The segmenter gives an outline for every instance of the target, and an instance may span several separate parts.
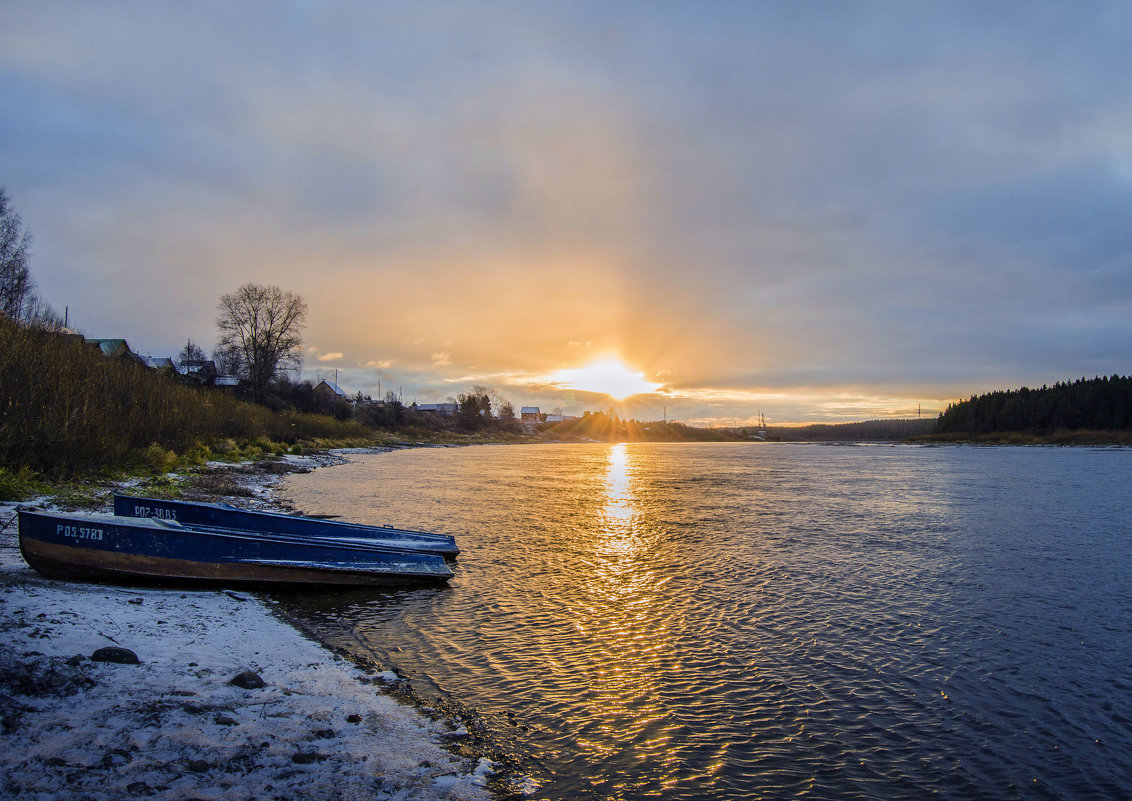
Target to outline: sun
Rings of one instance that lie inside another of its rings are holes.
[[[559,370],[550,377],[550,381],[563,387],[576,390],[604,394],[618,400],[637,394],[654,393],[663,385],[646,380],[642,372],[632,370],[615,357],[595,362],[583,367]]]

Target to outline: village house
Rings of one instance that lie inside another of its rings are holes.
[[[414,405],[417,411],[427,412],[441,416],[448,417],[455,416],[459,408],[458,403],[450,402],[448,403],[434,403]]]
[[[540,407],[525,406],[520,409],[520,419],[523,429],[529,433],[533,432],[541,421]]]
[[[163,370],[172,372],[176,372],[176,366],[171,357],[151,357],[147,356],[145,360],[146,366],[159,371]]]
[[[324,380],[314,387],[314,393],[323,397],[336,398],[349,402],[347,395],[336,383]]]
[[[183,361],[177,368],[177,372],[181,375],[203,385],[213,385],[218,373],[214,360],[194,359]]]
[[[145,366],[145,359],[132,351],[125,339],[115,338],[86,338],[85,342],[88,346],[98,349],[105,357]]]

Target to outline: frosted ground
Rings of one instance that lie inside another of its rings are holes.
[[[488,799],[489,761],[460,760],[442,746],[462,733],[382,694],[380,684],[397,678],[391,674],[370,675],[330,653],[272,614],[269,603],[240,592],[141,589],[55,581],[41,577],[23,563],[13,520],[0,536],[0,797],[43,799],[118,799],[129,797],[175,799]],[[141,664],[91,662],[93,652],[111,645],[135,652]],[[263,678],[263,688],[244,689],[229,682],[248,670]],[[0,504],[0,527],[14,518],[14,504]]]

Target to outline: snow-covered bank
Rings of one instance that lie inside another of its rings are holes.
[[[176,799],[489,799],[484,780],[490,765],[459,760],[442,747],[449,728],[380,693],[380,681],[335,656],[274,616],[267,603],[241,592],[141,589],[62,582],[43,578],[26,566],[19,553],[14,521],[0,535],[0,797],[114,799],[131,796]],[[98,663],[89,658],[106,645],[134,651],[141,664]],[[263,678],[264,687],[246,689],[229,682],[248,670]],[[14,505],[0,505],[0,527],[14,516]]]

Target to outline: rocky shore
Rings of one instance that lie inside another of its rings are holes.
[[[399,681],[395,674],[367,672],[325,650],[272,613],[272,603],[243,592],[148,589],[62,582],[41,577],[25,565],[18,550],[14,503],[0,507],[0,797],[114,799],[129,797],[172,799],[490,799],[486,785],[493,768],[488,760],[459,759],[446,746],[464,734],[452,724],[431,719],[387,694],[385,685]],[[282,472],[325,464],[332,456],[297,459],[281,470],[221,469],[204,480],[235,491],[245,505],[270,504],[270,485]]]

